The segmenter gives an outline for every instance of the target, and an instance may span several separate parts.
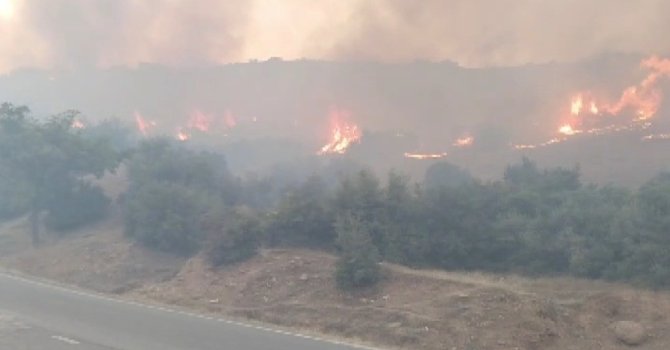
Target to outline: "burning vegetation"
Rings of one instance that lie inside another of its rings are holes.
[[[329,154],[343,154],[348,150],[350,146],[361,141],[362,133],[358,125],[350,121],[350,113],[342,110],[332,110],[330,114],[330,122],[331,126],[330,131],[330,141],[319,150],[318,154],[322,155]]]
[[[654,118],[660,109],[663,98],[663,94],[660,85],[661,81],[670,77],[670,59],[662,58],[655,56],[643,60],[640,64],[640,68],[647,71],[647,75],[639,84],[631,86],[625,89],[617,100],[609,101],[605,98],[599,98],[591,91],[579,92],[572,97],[568,116],[563,118],[569,121],[558,128],[558,136],[542,143],[536,144],[520,144],[513,146],[517,149],[530,149],[547,146],[562,142],[573,136],[582,134],[601,135],[616,132],[645,129],[652,127]],[[653,138],[644,136],[643,140]]]

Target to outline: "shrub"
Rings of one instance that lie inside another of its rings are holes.
[[[226,215],[220,210],[214,210],[209,216],[207,220],[207,225],[210,236],[208,247],[206,253],[207,258],[210,264],[216,267],[223,265],[231,264],[247,260],[256,254],[258,249],[261,235],[261,223],[257,214],[247,208],[235,208]]]
[[[380,279],[381,273],[379,265],[380,257],[378,250],[373,244],[370,235],[362,223],[356,218],[352,216],[348,216],[339,219],[335,226],[338,234],[337,243],[340,249],[340,257],[336,265],[336,270],[335,275],[337,286],[341,289],[348,290],[371,286],[377,283]]]
[[[12,219],[26,213],[29,209],[30,193],[25,183],[21,183],[13,181],[0,170],[0,220]]]
[[[186,256],[195,253],[200,247],[203,235],[199,225],[199,221],[209,205],[209,198],[203,193],[178,184],[160,183],[151,183],[128,194],[125,199],[125,231],[128,236],[135,239],[145,246],[157,250]]]
[[[101,220],[106,216],[110,201],[99,187],[93,186],[87,183],[82,183],[58,197],[55,202],[50,204],[47,216],[45,220],[45,226],[50,229],[59,232],[70,231]]]

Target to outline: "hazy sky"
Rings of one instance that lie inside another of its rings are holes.
[[[182,66],[246,61],[255,58],[263,60],[276,55],[288,59],[305,58],[320,59],[402,61],[419,59],[456,61],[466,66],[513,65],[534,62],[573,60],[605,52],[626,52],[667,54],[670,50],[670,1],[664,0],[315,0],[0,0],[0,73],[21,67],[68,68],[83,66],[135,65],[144,61]]]

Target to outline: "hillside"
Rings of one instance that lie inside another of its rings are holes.
[[[303,331],[347,338],[387,347],[407,349],[627,349],[622,339],[632,343],[643,343],[643,349],[668,349],[670,342],[670,293],[639,290],[623,285],[563,278],[534,279],[486,274],[414,270],[391,265],[384,265],[385,280],[375,289],[347,295],[336,290],[332,279],[335,257],[325,253],[294,249],[265,250],[255,258],[234,266],[213,270],[198,256],[186,261],[146,251],[133,245],[123,237],[118,219],[112,218],[101,224],[59,239],[53,237],[39,249],[30,248],[24,231],[26,222],[18,220],[0,226],[1,266],[41,277],[151,303],[162,303],[262,322]],[[642,337],[635,333],[639,325],[645,329]]]
[[[421,175],[430,162],[404,159],[404,152],[440,154],[447,151],[449,161],[467,168],[476,176],[488,179],[498,178],[504,166],[526,155],[543,164],[580,165],[586,181],[634,187],[649,179],[668,164],[667,141],[653,145],[640,140],[650,133],[666,133],[668,109],[662,98],[653,122],[658,129],[575,138],[561,144],[533,150],[515,150],[513,145],[542,143],[557,137],[557,128],[569,122],[586,127],[622,126],[631,116],[629,111],[617,116],[607,114],[570,116],[570,98],[585,90],[617,100],[623,90],[644,78],[645,70],[640,69],[640,56],[606,54],[578,62],[475,69],[461,67],[451,62],[419,62],[392,64],[364,62],[292,61],[273,60],[191,69],[178,69],[149,64],[131,68],[92,69],[56,72],[28,70],[0,76],[0,101],[28,105],[39,117],[73,109],[81,111],[84,125],[107,118],[118,118],[134,126],[139,119],[150,125],[147,136],[166,135],[174,138],[177,131],[192,128],[191,142],[199,146],[207,145],[225,153],[231,170],[239,174],[268,171],[278,163],[303,162],[327,142],[333,110],[339,111],[365,132],[358,149],[352,149],[347,156],[384,173],[390,168]],[[467,136],[474,140],[472,147],[457,148],[454,141]],[[664,79],[658,85],[660,95],[669,88]]]

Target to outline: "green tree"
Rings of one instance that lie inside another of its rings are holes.
[[[74,188],[63,191],[62,195],[58,196],[58,203],[51,205],[49,210],[45,219],[45,226],[49,229],[59,232],[66,232],[80,227],[86,224],[100,220],[105,217],[109,206],[111,202],[105,195],[101,189],[86,183],[79,183]]]
[[[87,138],[95,140],[105,140],[112,148],[118,152],[125,153],[136,147],[140,136],[136,130],[117,118],[101,120],[103,121],[88,126],[82,130],[82,135]]]
[[[318,176],[312,176],[300,186],[289,191],[281,200],[276,211],[272,216],[272,222],[269,229],[268,238],[271,244],[284,244],[325,248],[332,247],[335,240],[334,219],[334,214],[330,203],[331,199],[323,182]]]
[[[670,256],[668,252],[670,248],[670,173],[661,173],[640,187],[635,197],[635,206],[633,214],[633,224],[628,226],[625,236],[623,257],[618,263],[618,272],[620,277],[639,283],[656,286],[670,286]]]
[[[428,189],[442,187],[456,187],[470,184],[475,181],[471,174],[467,171],[457,166],[447,162],[439,162],[430,166],[426,171],[424,181],[424,186]]]
[[[444,268],[471,269],[497,269],[506,264],[515,245],[514,236],[498,234],[495,229],[496,219],[503,213],[505,192],[499,184],[485,184],[473,183],[473,184],[456,188],[445,187],[425,192],[421,201],[422,222],[425,228],[427,250],[424,257],[430,264]]]
[[[29,208],[29,196],[30,190],[26,182],[19,178],[12,176],[12,171],[3,167],[0,161],[0,220],[11,219],[25,214]]]
[[[375,284],[380,280],[381,274],[379,263],[380,257],[378,250],[373,243],[364,223],[352,215],[347,215],[338,219],[336,225],[337,235],[337,242],[340,252],[340,256],[337,262],[335,275],[338,288],[346,290],[371,286]]]
[[[207,248],[205,252],[208,260],[212,266],[218,266],[236,263],[251,258],[256,254],[260,244],[263,225],[259,214],[250,208],[246,207],[238,207],[230,209],[220,206],[214,206],[203,219],[202,225],[208,236]]]
[[[153,139],[142,143],[127,162],[129,188],[123,197],[125,228],[126,234],[147,247],[175,254],[188,256],[198,251],[207,237],[204,229],[201,225],[204,216],[215,204],[224,206],[234,204],[238,199],[239,188],[237,182],[228,172],[225,161],[221,155],[195,152],[167,139]]]
[[[30,216],[32,241],[35,245],[39,243],[40,214],[45,211],[50,211],[59,206],[59,196],[65,190],[73,190],[85,183],[85,176],[92,175],[100,178],[106,171],[113,170],[118,165],[119,157],[105,142],[95,139],[87,139],[81,136],[81,132],[72,127],[77,112],[68,112],[52,117],[47,122],[41,122],[30,117],[28,107],[16,107],[10,104],[3,104],[0,108],[0,166],[8,176],[26,184],[26,195]]]
[[[540,170],[536,163],[523,156],[521,163],[508,166],[505,171],[504,178],[505,183],[516,189],[530,189],[546,193],[549,192],[555,192],[576,190],[581,187],[579,165],[572,170],[561,168],[557,168]]]
[[[372,239],[373,244],[383,253],[386,245],[383,223],[384,211],[384,194],[378,178],[371,171],[363,170],[352,176],[346,177],[341,183],[335,194],[334,203],[336,214],[342,216],[354,216],[364,224]]]
[[[421,265],[425,263],[424,259],[426,251],[426,234],[423,229],[422,216],[419,208],[417,192],[419,188],[412,191],[408,177],[400,175],[393,171],[388,174],[387,186],[383,189],[384,210],[382,221],[386,245],[384,252],[384,259],[391,261],[408,265]]]
[[[211,203],[210,199],[201,192],[180,184],[161,182],[154,182],[145,185],[133,192],[125,199],[124,218],[126,235],[136,240],[146,247],[165,252],[186,256],[193,254],[199,250],[205,235],[200,226],[201,217],[207,212]]]

